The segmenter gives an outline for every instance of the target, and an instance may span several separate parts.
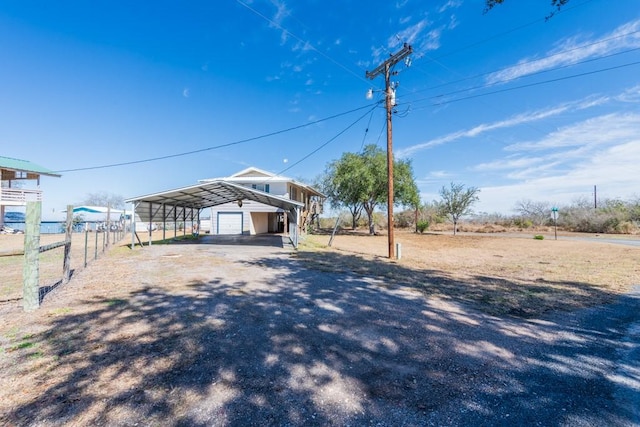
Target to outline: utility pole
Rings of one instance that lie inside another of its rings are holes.
[[[412,53],[412,46],[404,42],[403,48],[399,51],[391,56],[371,72],[366,71],[366,78],[373,79],[378,75],[384,73],[385,81],[385,97],[387,128],[387,163],[388,185],[388,255],[390,259],[395,258],[394,237],[394,226],[393,213],[394,195],[393,172],[392,127],[392,110],[394,106],[392,103],[392,97],[395,101],[394,90],[390,84],[391,69],[394,65]]]

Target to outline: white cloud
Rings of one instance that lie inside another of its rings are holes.
[[[640,158],[640,114],[617,113],[604,115],[580,122],[548,135],[539,141],[518,145],[519,150],[526,152],[548,150],[546,154],[537,156],[517,155],[477,165],[471,169],[482,172],[495,173],[505,172],[500,180],[511,184],[485,187],[482,190],[479,210],[508,212],[518,200],[527,199],[546,201],[559,205],[571,203],[575,198],[587,196],[595,184],[601,189],[600,196],[612,198],[618,197],[629,198],[638,193],[640,182],[637,171]]]
[[[490,74],[486,79],[488,84],[493,84],[518,78],[530,74],[542,71],[617,52],[632,48],[640,48],[640,19],[623,25],[606,35],[595,39],[578,41],[578,37],[565,40],[554,49],[548,52],[541,58],[524,58],[515,65],[503,70]]]
[[[449,9],[457,8],[461,6],[463,1],[459,0],[448,0],[444,5],[440,7],[439,12],[439,13],[443,13]]]
[[[636,103],[640,102],[640,85],[638,85],[624,91],[624,92],[617,97],[617,101],[618,100],[622,102]]]
[[[428,22],[425,18],[417,23],[399,32],[395,35],[389,38],[388,43],[389,48],[394,48],[404,43],[415,44],[422,31],[427,27]]]
[[[639,180],[637,176],[638,162],[640,158],[640,138],[620,144],[595,152],[588,158],[552,175],[524,180],[513,184],[482,187],[477,211],[509,213],[518,200],[527,199],[539,201],[546,201],[560,206],[572,203],[575,199],[583,197],[590,197],[594,184],[598,187],[598,194],[604,198],[617,198],[628,199],[638,194]]]
[[[523,113],[504,120],[491,123],[481,124],[467,130],[458,131],[453,133],[402,149],[397,150],[396,154],[399,158],[406,157],[420,151],[467,137],[474,137],[483,133],[503,128],[513,127],[525,123],[533,122],[566,112],[570,107],[566,104],[548,109]]]
[[[501,159],[479,164],[472,168],[473,170],[482,172],[524,168],[525,167],[529,167],[533,164],[541,163],[545,157],[509,157],[505,159]]]
[[[552,149],[566,147],[596,145],[602,145],[631,138],[640,134],[640,114],[626,113],[613,113],[596,117],[584,121],[580,123],[565,127],[557,131],[551,133],[546,137],[538,141],[517,143],[507,146],[505,149],[509,151],[538,150]]]

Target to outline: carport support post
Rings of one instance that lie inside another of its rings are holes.
[[[165,225],[166,219],[166,205],[164,204],[162,205],[163,215],[163,229],[162,233],[163,237],[163,240],[166,240],[166,223]]]
[[[41,212],[41,202],[27,202],[26,209],[25,235],[24,244],[23,286],[23,307],[25,311],[31,311],[39,308],[40,303],[39,292],[39,255]]]
[[[136,203],[132,202],[131,206],[132,206],[131,218],[130,222],[131,234],[131,249],[134,249],[135,245],[136,224],[135,215]]]
[[[153,229],[152,225],[153,213],[152,203],[150,201],[149,203],[149,219],[148,230],[149,246],[153,245],[152,244],[152,235]]]
[[[173,208],[173,214],[174,232],[174,239],[178,238],[177,237],[177,206],[174,205]]]

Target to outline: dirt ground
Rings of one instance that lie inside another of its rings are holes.
[[[119,245],[75,275],[70,283],[47,295],[40,310],[25,314],[17,301],[0,306],[0,425],[483,425],[537,425],[539,413],[548,411],[542,425],[632,425],[632,416],[613,404],[615,392],[606,376],[617,369],[617,362],[606,358],[625,352],[603,334],[623,334],[607,322],[595,322],[596,326],[563,326],[553,317],[574,318],[577,309],[612,302],[640,282],[640,249],[609,244],[479,236],[418,235],[399,233],[396,240],[402,244],[402,260],[386,260],[386,236],[337,236],[331,248],[326,247],[328,236],[312,236],[296,251],[277,240],[217,243],[211,238],[134,249]],[[581,353],[594,346],[600,353],[594,366],[580,368],[574,364],[587,357]],[[550,382],[568,393],[553,397],[546,394]],[[576,395],[575,380],[587,391]],[[515,408],[500,406],[508,400]],[[545,346],[553,346],[551,358]],[[599,407],[597,417],[589,411]]]
[[[591,241],[562,240],[563,237],[595,237],[591,235],[562,233],[559,240],[553,240],[553,232],[543,240],[533,240],[534,233],[515,233],[508,236],[486,234],[418,234],[407,231],[396,231],[393,240],[401,246],[401,260],[388,261],[388,235],[371,236],[360,233],[337,234],[328,248],[330,235],[312,235],[306,241],[299,255],[313,264],[314,268],[323,268],[328,271],[352,271],[414,286],[428,294],[476,304],[481,310],[494,314],[506,314],[529,317],[560,309],[572,309],[607,303],[640,282],[640,251],[638,247],[608,244]],[[637,239],[637,236],[608,236],[617,239]],[[373,263],[362,263],[360,259],[380,261]],[[607,236],[598,235],[604,240]],[[407,269],[413,273],[407,275]]]

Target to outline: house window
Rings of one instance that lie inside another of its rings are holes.
[[[254,189],[268,193],[270,192],[270,189],[269,184],[252,184],[252,188]]]

